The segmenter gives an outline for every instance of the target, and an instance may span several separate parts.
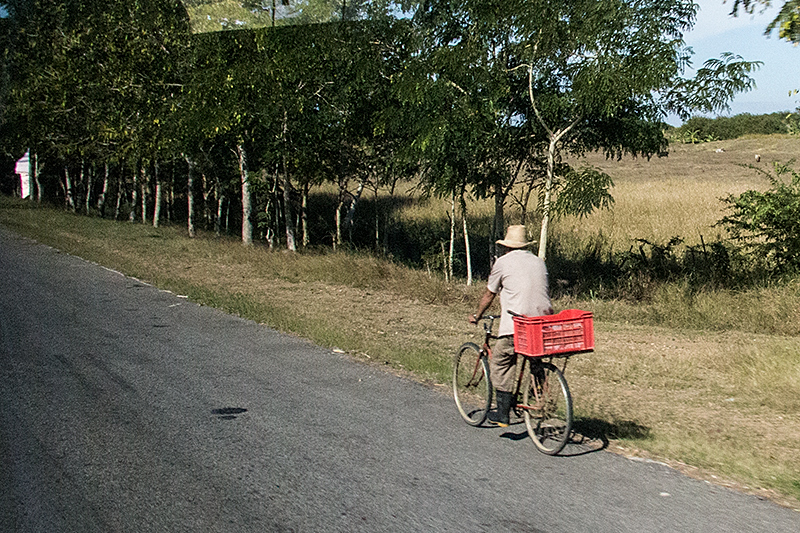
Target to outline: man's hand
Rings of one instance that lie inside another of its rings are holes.
[[[478,312],[470,316],[469,321],[472,324],[476,325],[479,320],[490,306],[494,299],[495,294],[490,291],[486,289],[480,300],[478,307]]]

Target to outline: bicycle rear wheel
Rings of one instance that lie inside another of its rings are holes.
[[[453,392],[455,401],[460,414],[467,423],[474,426],[478,426],[483,423],[490,408],[492,397],[492,387],[489,375],[489,368],[487,358],[475,343],[466,343],[459,348],[454,359],[453,372]]]
[[[567,443],[571,435],[572,417],[572,400],[566,380],[560,370],[554,364],[531,360],[529,364],[530,372],[523,378],[526,384],[523,388],[523,414],[529,435],[539,450],[547,455],[554,455],[560,452]]]

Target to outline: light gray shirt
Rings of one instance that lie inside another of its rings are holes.
[[[510,311],[527,316],[542,316],[551,309],[551,303],[549,295],[547,270],[544,261],[529,251],[518,249],[507,252],[496,260],[489,277],[487,287],[492,293],[500,295],[501,309],[501,317],[498,336],[512,335],[514,331],[512,316],[507,312]]]

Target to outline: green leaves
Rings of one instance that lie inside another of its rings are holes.
[[[728,109],[728,104],[736,94],[750,90],[755,87],[755,81],[748,75],[761,67],[763,63],[759,61],[746,61],[740,56],[727,52],[721,55],[720,59],[710,59],[705,62],[702,68],[698,69],[694,78],[690,79],[677,79],[671,91],[666,94],[665,101],[666,108],[679,114],[684,120],[689,118],[692,111],[707,112],[718,112]]]
[[[181,59],[187,43],[188,20],[181,4],[175,0],[144,0],[136,2],[88,0],[39,0],[35,2],[9,0],[10,19],[15,29],[12,37],[15,55],[9,58],[10,66],[16,73],[13,88],[15,109],[19,110],[29,144],[66,156],[77,155],[105,158],[112,152],[121,157],[128,151],[151,152],[163,144],[163,136],[180,78]]]
[[[738,195],[732,195],[724,199],[731,213],[720,220],[717,224],[725,227],[733,240],[737,241],[767,268],[779,271],[800,268],[800,173],[793,168],[794,160],[784,164],[775,163],[773,175],[761,169],[754,169],[769,179],[770,187],[766,192],[750,190]]]
[[[587,216],[597,209],[609,209],[613,204],[614,200],[609,191],[613,186],[613,179],[609,175],[594,167],[585,166],[579,169],[569,169],[564,178],[558,194],[557,200],[554,208],[554,212],[561,215],[571,215],[581,217]]]

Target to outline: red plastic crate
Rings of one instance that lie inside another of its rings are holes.
[[[574,309],[562,311],[558,314],[533,317],[513,316],[515,333],[514,338],[515,351],[520,354],[531,356],[550,356],[558,354],[592,351],[594,347],[593,316],[591,312]]]

